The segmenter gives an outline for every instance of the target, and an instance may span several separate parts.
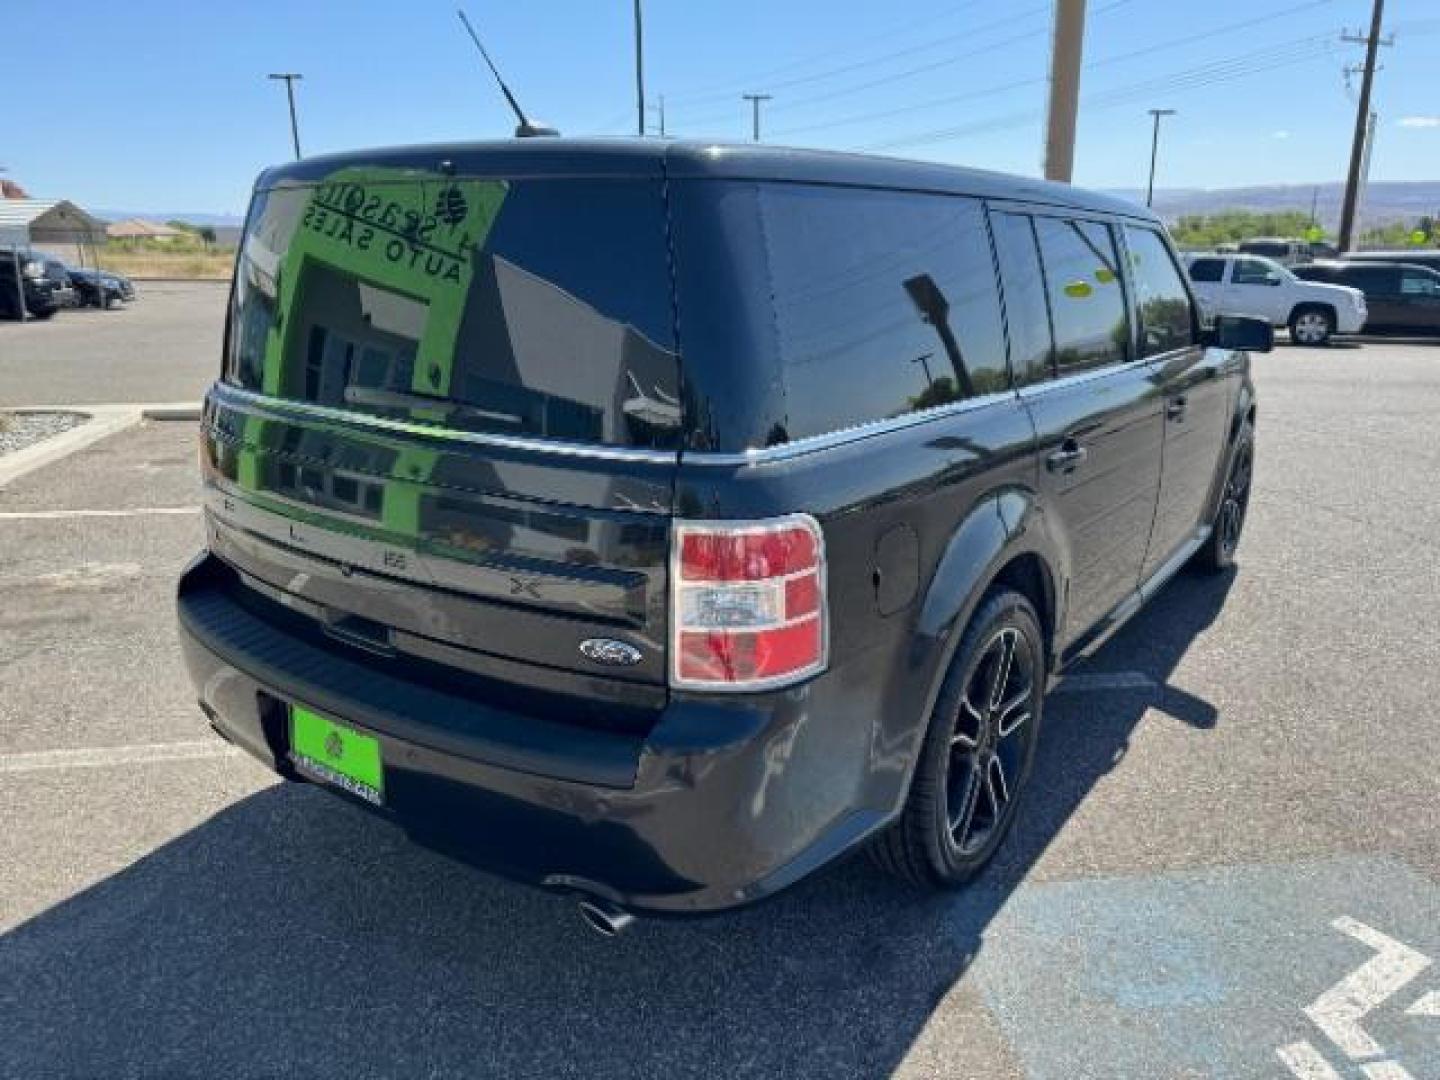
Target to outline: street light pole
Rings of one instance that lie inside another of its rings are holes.
[[[298,124],[293,86],[295,81],[303,78],[303,74],[289,72],[287,73],[272,73],[267,76],[272,80],[283,80],[286,84],[288,102],[294,152],[296,160],[300,159],[301,153],[298,132]]]
[[[773,96],[769,94],[741,94],[743,99],[752,102],[752,137],[755,142],[760,142],[760,106],[762,102],[770,100]]]
[[[1158,136],[1161,117],[1175,115],[1176,109],[1153,109],[1147,110],[1153,118],[1152,143],[1146,201],[1147,208],[1152,205],[1158,146]]]
[[[634,14],[635,64],[637,103],[637,134],[644,138],[646,114],[643,69],[642,0],[634,0],[633,8]]]

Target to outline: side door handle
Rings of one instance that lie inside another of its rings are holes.
[[[1074,438],[1067,438],[1062,443],[1060,448],[1049,454],[1046,459],[1047,468],[1052,472],[1070,472],[1086,461],[1088,457],[1088,449],[1080,445]]]
[[[1187,411],[1188,405],[1188,401],[1186,397],[1182,395],[1170,399],[1166,407],[1166,415],[1168,419],[1175,420],[1179,420],[1183,419]]]

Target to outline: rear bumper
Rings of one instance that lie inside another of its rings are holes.
[[[640,912],[699,913],[739,906],[774,894],[855,845],[887,820],[893,807],[866,806],[866,796],[895,784],[876,784],[866,704],[829,675],[788,691],[726,699],[673,695],[646,735],[576,726],[511,712],[472,698],[377,671],[359,651],[291,637],[236,600],[225,584],[229,570],[206,554],[181,579],[177,609],[183,654],[203,708],[218,732],[281,774],[298,780],[289,759],[286,701],[302,703],[371,733],[381,742],[387,815],[423,843],[507,876],[551,889],[595,895]]]

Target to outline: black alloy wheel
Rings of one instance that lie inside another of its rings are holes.
[[[985,597],[958,646],[934,710],[916,768],[906,806],[897,822],[873,842],[872,855],[886,869],[914,883],[950,889],[971,880],[993,856],[1015,820],[1019,800],[1031,773],[1041,718],[1047,664],[1040,622],[1030,601],[1018,592],[1000,590]]]

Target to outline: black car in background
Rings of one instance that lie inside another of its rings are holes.
[[[18,268],[13,255],[7,250],[0,250],[0,317],[17,320],[21,315],[22,291],[25,312],[32,318],[50,319],[61,306],[55,282],[45,275],[43,266],[35,260],[22,255]]]
[[[107,307],[118,301],[134,301],[136,293],[132,282],[126,277],[110,271],[98,271],[92,268],[78,268],[70,267],[68,271],[69,280],[76,291],[80,306]]]
[[[1316,262],[1291,268],[1296,276],[1309,280],[1359,288],[1365,295],[1368,314],[1363,330],[1369,333],[1401,333],[1431,335],[1440,334],[1440,273],[1425,266],[1401,262],[1333,260]]]
[[[1257,405],[1245,349],[1269,349],[1271,326],[1249,318],[1204,319],[1161,221],[1137,205],[1062,185],[938,165],[748,146],[548,140],[404,148],[310,159],[265,171],[256,185],[236,274],[218,378],[207,395],[200,434],[207,548],[183,573],[176,596],[183,652],[202,710],[216,731],[289,779],[322,783],[399,823],[417,838],[580,901],[591,925],[612,934],[633,910],[697,914],[760,900],[863,844],[897,875],[936,888],[972,880],[1010,830],[1031,775],[1045,695],[1061,670],[1097,648],[1188,563],[1219,572],[1232,566],[1248,503]]]

